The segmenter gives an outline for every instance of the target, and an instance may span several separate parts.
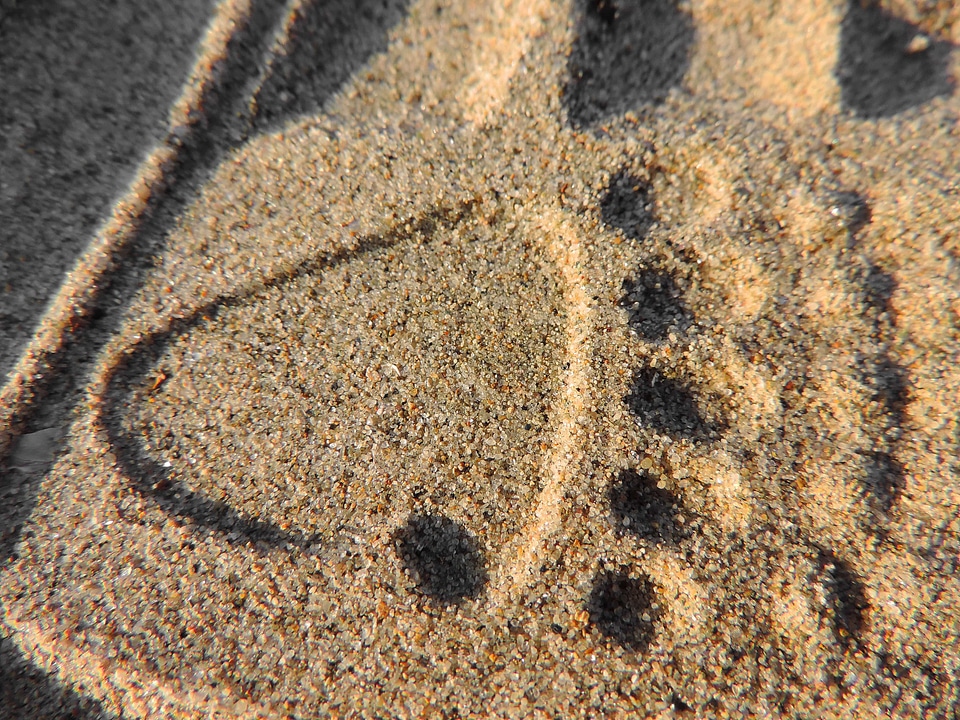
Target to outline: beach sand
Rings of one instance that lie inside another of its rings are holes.
[[[960,256],[959,11],[949,3],[737,0],[534,2],[227,0],[163,9],[137,2],[98,11],[20,0],[0,15],[0,82],[6,99],[2,220],[5,384],[1,394],[0,717],[629,717],[950,718],[960,712]],[[102,79],[89,57],[125,58]]]

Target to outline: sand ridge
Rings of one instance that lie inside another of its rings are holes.
[[[956,98],[935,72],[927,85],[849,95],[832,59],[780,77],[773,37],[805,44],[803,18],[760,17],[752,3],[737,7],[760,36],[731,82],[725,54],[711,65],[709,48],[731,31],[707,4],[545,3],[517,12],[423,2],[360,13],[389,39],[384,46],[361,44],[339,95],[301,75],[317,57],[309,38],[347,17],[299,3],[274,7],[257,44],[268,56],[233,80],[241,124],[222,126],[225,146],[160,231],[163,240],[79,383],[83,390],[63,453],[44,478],[3,580],[4,625],[28,658],[114,714],[206,716],[623,715],[917,717],[956,710],[956,495],[957,289],[949,156],[955,145]],[[885,9],[832,6],[815,15],[838,63],[851,43],[872,58],[871,31],[884,23],[898,43],[910,29]],[[932,54],[889,61],[900,79],[956,55],[936,35]],[[932,137],[903,151],[889,139]],[[868,75],[874,66],[855,60],[846,69]]]

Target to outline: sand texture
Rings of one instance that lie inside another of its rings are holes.
[[[0,4],[0,371],[0,718],[320,718],[325,717],[960,718],[960,12],[951,2],[804,0],[529,0],[246,0],[90,3],[19,0]]]

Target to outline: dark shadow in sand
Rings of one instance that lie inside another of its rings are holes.
[[[0,285],[0,384],[4,381],[50,300],[108,212],[111,203],[125,190],[143,156],[166,135],[168,109],[179,94],[194,59],[194,48],[213,10],[214,0],[170,0],[164,3],[68,2],[33,0],[18,3],[0,23]]]
[[[592,126],[641,107],[661,103],[670,89],[680,84],[688,68],[690,51],[694,41],[694,25],[691,17],[672,0],[588,0],[580,2],[576,25],[576,37],[568,63],[570,76],[562,99],[573,127]]]
[[[870,504],[877,515],[884,519],[892,511],[905,486],[905,473],[903,465],[892,455],[887,452],[872,452],[866,454],[866,463],[864,484],[868,494]]]
[[[713,438],[721,428],[704,417],[700,410],[693,390],[680,380],[670,377],[653,368],[642,368],[635,373],[633,390],[624,398],[629,410],[647,427],[670,436],[692,439],[705,440]]]
[[[174,320],[162,331],[143,337],[113,369],[108,378],[104,418],[111,446],[125,475],[137,490],[156,501],[166,512],[199,526],[217,530],[232,544],[264,543],[269,546],[294,546],[304,550],[314,544],[315,538],[293,530],[283,530],[273,523],[242,514],[225,502],[212,499],[175,478],[170,471],[148,455],[140,439],[129,435],[124,429],[123,415],[128,411],[134,391],[148,382],[146,373],[165,352],[171,341],[228,308],[256,301],[267,289],[288,283],[300,277],[318,273],[366,253],[389,247],[414,236],[429,240],[439,222],[454,224],[462,216],[463,208],[456,211],[436,211],[394,233],[361,239],[353,248],[306,260],[288,272],[256,287],[217,299],[200,307],[186,318]]]
[[[189,127],[176,128],[166,141],[179,149],[176,160],[168,170],[165,195],[157,197],[139,220],[132,240],[119,250],[117,270],[103,275],[90,308],[62,349],[48,361],[56,372],[48,372],[34,386],[31,404],[13,423],[30,431],[37,407],[45,397],[65,397],[118,322],[124,306],[140,286],[179,215],[225,156],[266,125],[280,122],[322,105],[373,53],[385,47],[389,22],[400,21],[406,2],[390,1],[379,4],[366,0],[351,12],[344,1],[329,7],[318,1],[309,5],[303,21],[312,29],[294,32],[290,58],[276,58],[261,87],[259,104],[249,96],[264,69],[267,53],[284,18],[284,0],[256,0],[246,25],[236,28],[214,79],[197,105],[202,109]],[[107,60],[127,81],[140,83],[134,88],[120,87],[115,105],[140,101],[144,93],[161,101],[160,117],[150,119],[161,133],[166,127],[168,105],[176,95],[163,96],[153,84],[137,78],[136,63],[107,47]],[[69,254],[65,267],[71,264],[116,195],[122,192],[135,167],[131,164],[127,175],[120,171],[98,172],[111,182],[98,206],[88,196],[70,202],[72,212],[99,210],[89,217],[87,232]],[[310,76],[313,90],[283,105],[280,100],[283,72],[295,72],[310,52],[336,58],[335,82],[325,80],[328,67],[318,63]],[[40,24],[51,22],[43,9],[54,4],[51,0],[20,4],[0,26],[0,64],[9,62],[7,36],[25,22]],[[93,33],[120,34],[120,41],[133,35],[151,35],[150,28],[138,30],[133,20],[116,29],[109,26],[119,14],[111,11],[109,20],[94,23]],[[35,80],[17,65],[7,74],[0,65],[0,91],[9,94],[21,84],[28,92]],[[122,116],[103,127],[101,140],[84,136],[84,147],[93,153],[112,144],[113,123],[131,124]],[[63,180],[73,188],[87,192],[98,183],[75,171]],[[332,12],[337,13],[337,32],[322,31],[316,26]],[[43,173],[29,181],[46,184],[36,201],[42,205],[52,179]],[[147,143],[136,144],[130,157],[120,158],[125,163],[139,161]],[[18,197],[12,216],[27,217],[23,199]],[[2,242],[0,253],[16,254],[17,242]],[[188,12],[184,19],[198,38],[203,24],[190,21]],[[0,239],[15,227],[14,223],[0,222]],[[31,266],[31,273],[19,273],[27,278],[50,275]],[[0,122],[12,105],[0,102]],[[192,62],[193,38],[182,63]],[[4,198],[0,195],[0,221],[6,217]],[[165,35],[153,32],[167,53]],[[55,240],[62,245],[63,231],[57,227]],[[4,137],[0,137],[0,159],[6,151]],[[0,371],[6,370],[6,361],[0,349]],[[103,83],[95,64],[88,70]],[[37,233],[25,231],[16,237],[33,238]],[[5,317],[0,317],[0,340],[4,332]],[[54,137],[60,130],[52,127],[46,136]],[[165,6],[162,15],[178,14]],[[55,195],[64,197],[64,190],[53,189]],[[158,22],[151,14],[144,21]],[[275,108],[268,104],[275,100],[281,105]],[[311,47],[321,42],[323,49]]]
[[[693,319],[692,313],[684,301],[682,290],[671,275],[651,268],[642,270],[635,277],[625,279],[622,284],[623,295],[618,304],[628,311],[628,323],[641,338],[650,341],[662,341],[672,331],[683,332],[691,326]]]
[[[844,191],[834,194],[834,209],[848,235],[848,248],[853,249],[856,243],[858,234],[872,222],[872,209],[865,197],[855,191]]]
[[[129,246],[120,249],[124,261],[103,277],[87,315],[49,362],[50,369],[34,385],[34,393],[12,425],[23,433],[50,427],[65,427],[92,361],[121,321],[123,309],[140,286],[175,219],[198,184],[228,146],[233,108],[248,76],[254,71],[257,40],[274,21],[270,11],[283,7],[279,0],[255,3],[250,26],[236,34],[219,80],[203,98],[203,106],[212,115],[189,134],[171,178],[177,180],[167,195],[143,217]],[[34,202],[44,204],[48,192],[61,193],[75,206],[70,212],[91,212],[89,217],[67,217],[73,228],[83,228],[83,234],[67,234],[54,240],[63,247],[55,253],[66,270],[83,248],[108,205],[129,180],[155,126],[147,124],[122,156],[96,157],[85,169],[93,175],[66,169],[64,178],[31,177],[23,189],[31,197],[17,200],[16,216],[31,216],[22,209]],[[16,709],[13,718],[44,717],[109,718],[96,703],[73,692],[26,659],[11,641],[4,640],[0,653],[0,687],[17,689],[16,702],[3,706]],[[100,83],[116,69],[125,82],[105,90],[112,101],[103,100],[82,118],[91,134],[84,139],[92,153],[111,145],[114,123],[132,122],[119,106],[136,101],[145,93],[168,105],[173,100],[153,84],[137,88],[123,83],[147,83],[137,68],[145,61],[130,59],[108,43],[104,57],[94,56],[91,66],[77,59],[81,73],[92,73]],[[25,477],[8,469],[9,455],[0,459],[0,489],[13,498],[0,509],[0,567],[16,560],[16,547],[23,535],[23,528],[34,509],[44,472],[34,472]],[[69,17],[59,19],[53,3],[43,1],[22,4],[0,27],[0,43],[4,65],[12,58],[5,52],[16,45],[7,38],[22,23],[46,24],[57,34],[50,42],[61,45],[76,27]],[[158,43],[179,43],[148,27],[137,30],[136,19],[117,26],[117,7],[102,6],[108,17],[97,21],[95,12],[83,5],[83,13],[93,12],[91,34],[103,33],[122,46],[130,33],[157,35]],[[15,82],[23,82],[27,93],[34,79],[30,73],[2,73],[4,95],[16,90]],[[55,136],[65,129],[52,126],[41,152],[52,152],[55,159],[66,151]],[[187,22],[198,37],[204,23],[190,21],[190,14],[172,10]],[[0,222],[0,232],[25,232],[16,225]],[[160,106],[158,119],[160,132],[165,127],[167,106]],[[192,62],[193,39],[180,62]],[[34,268],[26,283],[48,272]],[[108,63],[111,73],[97,71],[98,63]],[[75,68],[61,68],[68,83]],[[73,194],[79,189],[91,193],[78,200]],[[29,222],[47,223],[42,212]],[[48,183],[44,188],[31,190],[30,183]],[[55,100],[59,97],[55,82],[49,91]],[[140,21],[159,23],[151,13]],[[47,230],[40,226],[33,231],[41,238]],[[54,101],[51,112],[65,113]],[[0,114],[12,107],[0,101]],[[5,249],[16,248],[2,236]],[[85,101],[92,102],[100,95],[93,92]],[[34,252],[48,252],[42,242]],[[55,222],[52,233],[64,232]],[[163,6],[162,15],[171,13],[171,7]],[[84,92],[82,81],[73,91]],[[52,286],[43,291],[49,294],[57,289]],[[19,59],[29,62],[30,52]]]
[[[631,575],[628,567],[622,566],[617,570],[598,571],[594,579],[592,591],[587,603],[587,610],[590,623],[604,636],[631,651],[644,652],[654,637],[655,623],[661,613],[653,608],[655,601],[655,590],[649,578],[643,574],[637,577]]]
[[[99,702],[82,696],[67,688],[25,658],[13,642],[7,638],[0,637],[0,720],[109,720],[116,716],[105,711]]]
[[[312,0],[299,9],[284,48],[272,59],[268,73],[254,99],[256,106],[255,128],[261,129],[274,127],[286,120],[317,113],[351,76],[360,63],[376,53],[384,51],[388,44],[388,31],[405,17],[410,0]]]
[[[887,353],[883,353],[876,364],[873,373],[873,382],[876,394],[876,399],[886,411],[890,420],[891,427],[895,429],[902,428],[906,420],[906,409],[909,403],[909,374],[905,367],[891,358]]]
[[[883,323],[891,328],[896,325],[896,312],[892,302],[892,298],[896,291],[898,285],[894,276],[875,264],[870,264],[865,273],[862,282],[865,295],[865,301],[869,309],[878,315],[886,313],[887,317],[883,322],[877,317],[873,318],[875,323]],[[877,327],[878,333],[885,328]]]
[[[870,118],[888,117],[925,103],[936,97],[950,95],[954,89],[949,70],[950,43],[928,38],[928,47],[917,46],[918,28],[882,9],[878,3],[852,0],[842,24],[840,55],[835,73],[840,84],[842,104],[861,117]]]
[[[670,491],[657,486],[658,480],[645,471],[623,470],[608,490],[607,498],[610,505],[612,522],[618,531],[631,534],[639,538],[661,544],[675,544],[689,535],[687,527],[679,522],[678,518],[684,509],[681,499]]]
[[[880,346],[880,351],[869,367],[867,381],[874,390],[875,399],[885,412],[888,429],[897,435],[907,421],[906,411],[910,400],[910,382],[908,370],[891,356],[890,347],[896,335],[897,314],[892,298],[897,288],[896,277],[872,262],[867,268],[861,280],[867,317],[873,323],[873,333]]]
[[[867,614],[869,608],[863,584],[848,563],[837,557],[832,551],[820,549],[819,563],[826,578],[827,600],[836,639],[845,651],[860,645],[862,634],[866,628]]]
[[[408,572],[417,584],[419,591],[440,606],[457,605],[468,599],[477,597],[487,582],[486,564],[483,552],[477,540],[459,523],[443,516],[429,514],[412,516],[405,525],[397,531],[394,538],[398,554]]]
[[[612,177],[607,190],[600,202],[601,218],[606,225],[618,228],[628,237],[635,240],[644,238],[653,222],[652,201],[648,184],[643,180],[622,169]]]

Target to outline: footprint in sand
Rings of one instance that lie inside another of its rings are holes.
[[[125,476],[164,510],[201,533],[211,530],[240,553],[238,578],[268,563],[296,580],[287,613],[324,624],[306,637],[335,646],[367,641],[369,618],[403,617],[377,641],[385,652],[410,653],[416,632],[462,632],[465,623],[504,623],[488,587],[510,572],[500,551],[524,535],[550,481],[547,459],[563,417],[556,414],[568,342],[561,279],[539,248],[499,219],[466,207],[433,214],[406,228],[358,241],[353,251],[306,261],[259,288],[219,298],[161,333],[143,338],[113,374],[114,402],[108,427]],[[741,461],[759,445],[739,441],[726,397],[681,362],[636,366],[622,404],[642,431],[656,437],[673,467],[693,470],[685,482],[675,483],[662,458],[618,472],[602,499],[597,525],[611,524],[620,556],[594,558],[589,591],[579,599],[589,643],[611,641],[629,655],[644,656],[655,644],[702,637],[708,627],[725,634],[736,674],[757,671],[736,655],[767,640],[781,603],[792,609],[782,634],[836,649],[818,655],[839,669],[865,627],[869,607],[855,572],[832,551],[808,540],[798,525],[785,531],[757,502]],[[648,356],[682,356],[687,334],[701,325],[684,288],[697,281],[697,261],[688,253],[670,262],[655,260],[621,283],[620,313]],[[604,224],[638,242],[647,234],[652,193],[627,172],[617,172],[598,207]],[[238,626],[264,627],[250,587],[237,598]],[[241,661],[226,676],[256,684],[259,671]],[[762,600],[778,582],[785,599]],[[685,499],[714,480],[704,499]],[[284,646],[302,643],[285,633]]]
[[[652,697],[680,712],[801,715],[860,696],[895,704],[888,680],[911,664],[882,638],[899,609],[883,593],[885,563],[899,571],[898,517],[907,482],[903,458],[912,384],[895,354],[897,276],[860,244],[871,225],[870,205],[857,194],[747,166],[783,140],[771,129],[696,116],[676,97],[690,67],[695,25],[685,3],[586,2],[573,18],[520,18],[531,68],[575,32],[567,66],[545,80],[517,60],[516,102],[540,96],[524,83],[564,89],[532,112],[506,98],[444,118],[443,72],[454,87],[464,72],[444,37],[470,27],[474,10],[416,5],[431,51],[400,30],[389,62],[374,63],[334,106],[344,119],[373,107],[402,119],[330,129],[322,116],[249,143],[225,160],[180,222],[137,307],[142,313],[105,374],[104,455],[116,459],[112,530],[76,528],[115,549],[123,592],[52,600],[80,617],[75,632],[118,648],[116,663],[135,680],[154,677],[176,708],[210,710],[183,690],[217,687],[238,716],[265,708],[311,717],[358,702],[360,714],[512,714],[544,705],[562,715],[654,712]],[[328,100],[333,88],[300,78],[301,64],[276,51],[277,74],[257,78],[248,112],[312,113]],[[301,65],[328,60],[293,11],[277,37],[307,53]],[[398,67],[441,78],[423,86],[390,75]],[[121,532],[151,545],[141,558],[122,545]],[[210,254],[224,262],[199,281],[195,270]],[[909,680],[916,689],[948,671],[938,667]],[[287,264],[281,250],[302,244],[306,256]],[[398,3],[383,18],[360,14],[378,27],[402,12]],[[346,4],[331,7],[333,25],[351,16]],[[192,306],[166,300],[177,292],[178,277]]]
[[[519,519],[542,487],[542,451],[551,431],[550,407],[563,352],[563,316],[555,281],[527,240],[469,212],[424,221],[409,231],[360,244],[364,249],[330,261],[309,262],[267,288],[212,303],[158,336],[146,337],[115,375],[114,386],[131,389],[118,397],[112,431],[126,474],[177,516],[227,534],[236,543],[264,542],[322,554],[336,550],[346,530],[361,535],[395,527],[395,548],[419,592],[445,605],[477,596],[484,584],[485,546],[500,546],[519,531]]]
[[[292,550],[317,561],[305,593],[339,603],[339,621],[349,626],[399,593],[406,613],[419,606],[452,628],[445,607],[491,623],[489,584],[502,584],[511,570],[502,553],[526,533],[553,532],[530,524],[550,483],[547,452],[564,421],[562,370],[570,353],[562,274],[513,223],[470,207],[439,211],[404,229],[360,240],[351,253],[305,262],[262,288],[212,302],[159,336],[147,337],[116,374],[115,386],[129,388],[116,407],[113,442],[129,476],[177,517],[223,534],[236,547]],[[760,435],[741,417],[755,397],[738,405],[687,349],[723,320],[734,343],[721,346],[716,361],[735,375],[750,365],[736,354],[767,341],[774,357],[777,308],[762,284],[740,306],[753,308],[738,326],[722,271],[705,280],[697,251],[657,239],[658,250],[622,283],[619,305],[645,362],[633,369],[623,404],[646,442],[641,463],[616,473],[602,497],[602,520],[618,539],[616,556],[593,558],[594,577],[581,602],[587,627],[631,653],[647,653],[654,644],[720,634],[733,676],[764,674],[761,665],[794,652],[802,663],[822,663],[837,677],[856,665],[871,612],[859,573],[800,517],[791,517],[797,480],[764,478],[760,457],[810,459],[804,431],[788,423],[810,400],[792,379],[770,396],[786,418],[778,424],[764,406],[766,427]],[[692,33],[689,17],[669,2],[643,6],[648,41],[625,46],[616,39],[641,20],[635,6],[588,2],[570,60],[571,81],[563,98],[573,125],[587,129],[638,106],[655,107],[683,77]],[[603,227],[642,246],[659,220],[651,182],[622,167],[613,174],[597,206]],[[880,538],[904,480],[887,436],[861,455],[865,533]],[[902,426],[906,390],[901,371],[884,354],[882,339],[869,378],[883,409],[876,425]],[[863,277],[864,311],[879,338],[888,332],[892,278],[870,265]],[[870,219],[858,196],[839,194],[833,212],[850,242]],[[659,58],[651,73],[637,75],[621,57],[614,48]],[[344,557],[353,569],[366,592],[343,585]],[[765,659],[743,660],[749,647],[770,647]],[[811,327],[792,333],[801,342],[818,342]],[[712,317],[698,317],[692,307],[715,309]]]

